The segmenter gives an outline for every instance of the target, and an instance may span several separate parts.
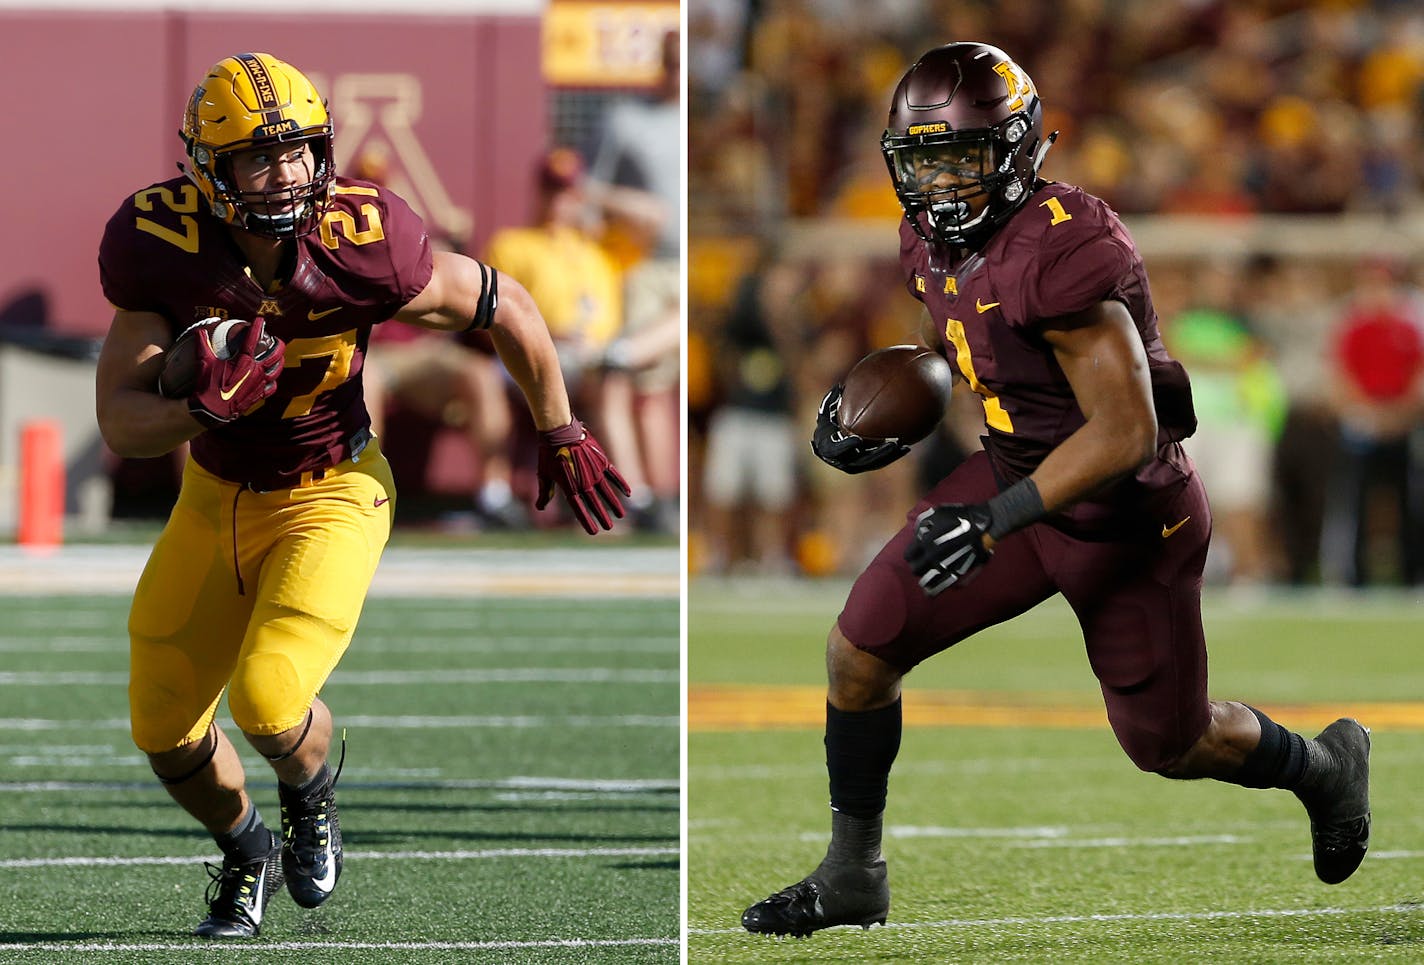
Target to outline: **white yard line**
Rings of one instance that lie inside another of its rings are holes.
[[[344,856],[349,860],[418,860],[437,861],[482,860],[509,858],[593,858],[616,857],[663,857],[679,855],[679,849],[675,847],[660,848],[518,848],[473,850],[381,852],[347,850]],[[184,856],[84,856],[0,859],[0,868],[89,867],[109,867],[187,865],[216,860],[214,855]]]
[[[1152,921],[1205,921],[1262,918],[1323,917],[1362,914],[1420,914],[1421,906],[1413,904],[1395,904],[1381,906],[1346,908],[1224,910],[1200,912],[1175,912],[1131,913],[1033,917],[1027,916],[975,919],[950,919],[926,922],[892,922],[884,926],[887,930],[989,929],[1016,926]],[[701,929],[690,927],[688,935],[747,935],[746,930],[739,928]],[[837,930],[854,929],[860,926],[837,926]]]
[[[465,715],[437,716],[391,715],[341,715],[337,722],[343,726],[398,729],[527,728],[533,727],[600,726],[623,727],[678,727],[680,722],[676,715],[551,715],[485,716]],[[0,718],[0,733],[64,730],[128,730],[131,722],[126,718],[92,719]],[[226,727],[231,721],[222,720]]]
[[[677,654],[676,632],[616,635],[608,633],[576,637],[539,636],[537,628],[528,628],[523,635],[491,636],[481,627],[470,627],[467,619],[465,632],[471,635],[460,637],[412,637],[414,633],[428,634],[430,630],[415,621],[403,628],[399,636],[393,631],[369,627],[370,619],[363,619],[352,649],[364,655],[381,654],[396,656],[408,654],[508,654],[512,652],[550,654]],[[58,653],[108,653],[126,657],[129,642],[122,635],[122,617],[113,623],[113,634],[85,637],[67,636],[42,639],[37,636],[0,636],[0,653],[52,655]]]
[[[620,939],[555,939],[520,941],[442,942],[270,941],[262,940],[234,943],[88,943],[51,942],[33,943],[0,943],[0,951],[86,953],[176,951],[213,954],[237,953],[238,957],[270,951],[372,950],[413,951],[501,951],[547,949],[574,949],[680,945],[680,938],[647,937]]]
[[[370,591],[374,597],[468,597],[479,594],[563,598],[677,598],[680,591],[680,560],[678,547],[616,547],[590,546],[574,548],[536,548],[509,550],[391,548],[386,550]],[[151,547],[115,545],[69,545],[47,552],[0,545],[0,595],[129,595],[133,590]]]
[[[407,685],[511,683],[642,684],[677,684],[681,678],[678,670],[629,670],[610,668],[591,667],[587,668],[516,668],[446,669],[419,671],[335,671],[329,680],[333,684],[358,685]],[[26,671],[22,672],[0,672],[0,686],[124,686],[130,677],[126,671]]]
[[[342,787],[349,789],[380,789],[407,788],[429,790],[561,791],[629,794],[678,791],[680,782],[670,779],[607,779],[517,775],[500,779],[450,779],[386,781],[344,781]],[[162,786],[152,781],[39,781],[35,782],[0,782],[0,792],[24,793],[110,789],[115,790],[159,790]]]

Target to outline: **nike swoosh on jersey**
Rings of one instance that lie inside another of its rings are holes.
[[[976,298],[976,311],[981,314],[986,312],[991,309],[1000,305],[1001,302],[984,303],[980,300]]]
[[[389,501],[389,497],[379,497],[374,500],[374,507],[379,507],[385,504]]]
[[[251,374],[251,370],[248,370],[229,390],[220,390],[219,395],[224,402],[230,400]]]
[[[315,321],[330,315],[341,310],[341,306],[318,312],[310,309],[307,314],[308,320]]]
[[[1162,532],[1163,539],[1170,537],[1192,518],[1188,515],[1174,525],[1169,527],[1163,523]]]

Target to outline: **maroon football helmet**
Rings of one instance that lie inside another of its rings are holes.
[[[1039,168],[1057,133],[1043,136],[1043,108],[1031,78],[1000,49],[983,43],[960,42],[928,50],[905,74],[895,90],[881,147],[906,218],[923,240],[958,246],[977,247],[1025,202],[1035,185]]]

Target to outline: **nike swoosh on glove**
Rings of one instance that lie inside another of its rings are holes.
[[[984,540],[992,521],[991,514],[986,505],[943,504],[926,510],[917,517],[914,537],[905,549],[904,556],[926,594],[934,596],[961,580],[965,581],[992,556],[992,550],[986,548]]]
[[[621,518],[626,514],[622,500],[632,495],[630,487],[610,461],[595,438],[576,417],[568,425],[552,430],[540,432],[537,467],[539,493],[535,506],[536,510],[544,510],[557,490],[561,491],[575,517],[589,535],[612,528],[614,518]]]
[[[206,427],[233,421],[251,410],[275,392],[283,363],[285,344],[279,339],[272,339],[276,346],[260,360],[255,357],[265,333],[265,320],[259,316],[245,329],[241,348],[227,359],[217,358],[206,330],[197,330],[197,372],[194,391],[188,398],[189,411]]]

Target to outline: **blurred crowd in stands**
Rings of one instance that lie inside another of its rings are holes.
[[[1234,585],[1411,583],[1424,582],[1424,251],[1406,245],[1283,253],[1284,246],[1238,244],[1232,228],[1266,217],[1378,219],[1379,224],[1410,224],[1424,216],[1424,12],[1419,3],[1358,0],[1066,0],[933,3],[922,0],[688,0],[690,521],[694,572],[855,573],[899,522],[918,492],[979,444],[983,409],[961,388],[941,431],[887,471],[848,478],[814,461],[807,444],[818,399],[868,349],[915,338],[920,306],[903,292],[891,225],[900,215],[878,147],[891,89],[923,49],[957,39],[1000,45],[1032,75],[1047,106],[1046,128],[1063,132],[1043,172],[1103,197],[1133,225],[1135,217],[1215,216],[1220,236],[1194,250],[1144,251],[1166,342],[1191,373],[1201,429],[1188,445],[1207,483],[1216,524],[1209,578]]]

